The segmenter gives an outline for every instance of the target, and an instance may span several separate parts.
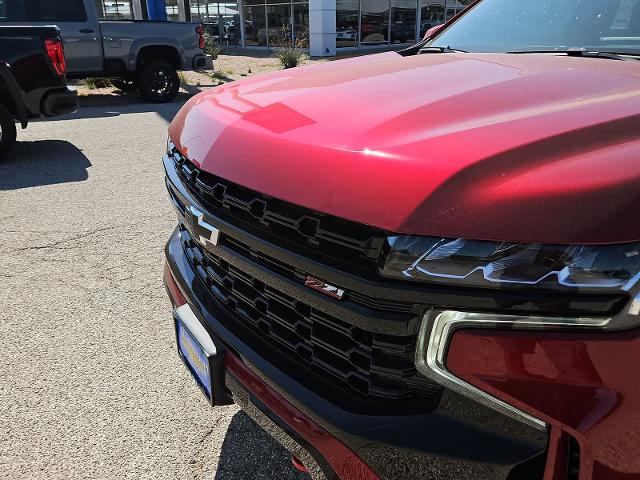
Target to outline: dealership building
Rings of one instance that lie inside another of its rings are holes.
[[[343,50],[367,48],[414,43],[432,26],[442,23],[465,7],[471,0],[242,0],[222,2],[207,0],[95,0],[104,18],[117,20],[138,19],[202,22],[213,39],[222,46],[235,46],[249,48],[272,48],[293,43],[309,49],[311,56],[331,56]]]

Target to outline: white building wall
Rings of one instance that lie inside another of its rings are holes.
[[[322,56],[335,56],[336,52],[336,0],[309,0],[309,27],[310,55],[319,57]]]
[[[178,3],[179,21],[186,21],[187,17],[187,13],[186,9],[185,2],[181,0],[180,0],[176,3]]]
[[[144,17],[143,15],[142,2],[147,0],[133,0],[132,5],[134,19],[138,20],[142,20]]]

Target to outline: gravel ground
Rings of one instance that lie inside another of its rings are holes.
[[[233,81],[282,68],[277,58],[267,51],[252,51],[250,55],[230,52],[230,54],[220,55],[214,63],[214,70],[208,71],[187,71],[181,73],[182,89],[182,94],[193,94],[199,91]],[[117,97],[134,98],[138,96],[137,92],[125,94],[112,87],[88,89],[83,80],[74,83],[78,87],[80,96],[90,96],[94,97],[97,95]],[[337,58],[317,58],[311,59],[306,57],[301,60],[300,66],[327,62]],[[352,51],[349,55],[355,55]]]
[[[163,245],[176,221],[165,192],[160,158],[164,148],[167,124],[181,105],[176,103],[162,106],[140,104],[85,107],[70,119],[35,123],[19,135],[20,142],[9,160],[0,164],[0,341],[4,348],[0,368],[0,478],[13,480],[68,479],[299,479],[286,452],[235,407],[210,409],[176,356],[169,304],[162,285]]]
[[[243,51],[242,49],[227,48],[224,54],[219,56],[214,63],[214,70],[194,72],[193,71],[181,72],[182,92],[183,96],[192,95],[203,90],[237,80],[282,68],[278,59],[273,56],[273,52],[262,50]],[[75,82],[81,96],[98,97],[103,97],[109,102],[117,101],[123,99],[128,102],[132,99],[138,100],[139,96],[138,92],[128,93],[123,93],[113,87],[88,89],[83,81]],[[349,51],[335,57],[323,58],[310,58],[305,56],[300,62],[300,66],[327,62],[356,56],[397,49],[397,47],[382,47],[374,50]]]

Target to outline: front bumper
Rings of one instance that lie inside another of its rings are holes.
[[[309,467],[317,465],[327,478],[376,478],[342,472],[323,449],[317,448],[308,433],[288,429],[292,418],[303,419],[302,424],[315,426],[323,432],[324,441],[341,445],[352,454],[345,465],[358,465],[356,472],[369,472],[382,478],[435,478],[444,480],[466,478],[494,480],[520,478],[512,476],[525,472],[533,478],[542,478],[548,435],[495,413],[445,388],[438,408],[432,411],[407,415],[391,414],[381,411],[369,415],[347,411],[315,393],[279,368],[275,358],[267,358],[229,328],[230,319],[209,294],[207,287],[195,273],[186,257],[176,228],[166,247],[167,264],[170,275],[196,316],[211,335],[223,343],[229,353],[225,383],[236,401],[263,426],[286,446]],[[265,392],[277,402],[264,401]]]
[[[42,102],[42,112],[44,116],[49,117],[73,113],[77,111],[79,107],[78,99],[76,90],[65,88],[65,89],[53,91],[46,95]]]

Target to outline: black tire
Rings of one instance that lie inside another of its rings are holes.
[[[172,101],[178,94],[180,86],[180,82],[178,74],[174,66],[165,62],[156,62],[144,66],[140,72],[138,78],[138,85],[141,95],[153,103],[166,103]]]
[[[137,82],[130,80],[119,79],[117,80],[111,80],[112,85],[119,90],[123,92],[130,92],[134,91],[138,89]]]
[[[0,104],[0,158],[4,158],[8,154],[15,144],[16,142],[17,133],[13,115],[4,105]]]

